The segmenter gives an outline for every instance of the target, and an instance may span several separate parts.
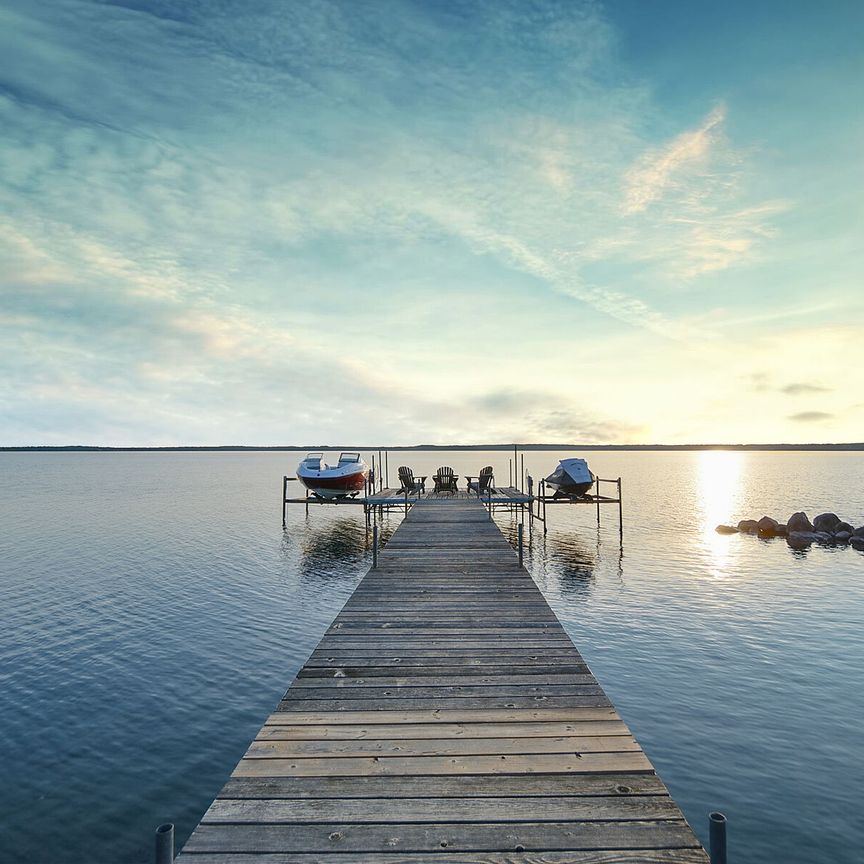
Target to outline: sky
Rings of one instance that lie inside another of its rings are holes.
[[[839,442],[864,440],[864,297],[862,255],[864,195],[864,3],[833,2],[513,2],[198,0],[0,0],[0,445],[266,445],[320,443],[706,443]]]

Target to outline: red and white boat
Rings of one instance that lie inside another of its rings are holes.
[[[364,489],[369,472],[369,467],[361,458],[359,452],[341,452],[337,465],[331,466],[323,462],[323,452],[314,452],[308,454],[298,467],[296,473],[298,480],[318,498],[335,499],[355,496]]]

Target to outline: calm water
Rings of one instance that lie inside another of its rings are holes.
[[[262,722],[370,563],[361,509],[291,507],[285,534],[278,517],[281,474],[294,472],[295,454],[105,454],[0,454],[0,684],[0,860],[44,862],[149,862],[155,825],[174,820],[181,843],[197,822]],[[548,537],[535,530],[530,562],[534,577],[704,841],[707,811],[722,808],[730,818],[730,855],[734,862],[857,862],[862,860],[860,795],[864,756],[860,725],[864,707],[864,555],[845,548],[792,553],[783,542],[714,534],[718,521],[832,509],[856,525],[864,524],[864,455],[833,453],[585,453],[596,473],[624,477],[625,533],[622,549],[612,507],[597,531],[591,507],[551,507]],[[491,462],[500,481],[508,476],[508,453],[390,454],[391,479],[403,461],[426,474],[443,462],[465,475]],[[525,463],[537,478],[552,469],[560,455],[529,452]],[[498,520],[512,534],[509,516]]]

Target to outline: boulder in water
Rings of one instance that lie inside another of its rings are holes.
[[[848,533],[851,535],[854,530],[852,526],[847,522],[841,521],[832,529],[832,533],[836,534],[844,532]]]
[[[815,529],[807,516],[805,512],[795,512],[787,521],[787,530],[790,532],[811,532]]]
[[[743,533],[754,534],[758,533],[758,521],[750,519],[752,520],[740,520],[736,528]]]
[[[845,531],[837,531],[833,536],[834,541],[838,543],[844,544],[848,543],[852,536],[851,532]]]
[[[798,550],[804,550],[817,540],[817,536],[815,533],[806,531],[793,531],[787,533],[786,538],[787,544],[792,548]]]
[[[835,530],[835,526],[842,520],[834,513],[823,513],[814,518],[813,523],[813,527],[816,532],[824,532],[831,533]]]
[[[724,534],[734,534],[739,532],[739,529],[735,527],[723,524],[716,526],[715,530],[717,533]]]
[[[850,545],[856,550],[864,552],[864,536],[859,536],[853,535],[850,541]]]
[[[864,538],[864,526],[862,526],[858,528],[853,530],[852,535],[853,533],[853,536]]]
[[[757,531],[760,537],[767,538],[771,538],[777,536],[778,533],[779,523],[771,517],[763,516],[757,523]]]
[[[824,544],[830,544],[833,540],[833,535],[827,532],[823,531],[817,531],[813,533],[817,543],[818,542]]]

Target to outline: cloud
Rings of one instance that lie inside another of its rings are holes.
[[[821,385],[805,382],[793,382],[779,388],[779,392],[792,396],[831,392],[833,388],[831,388]]]
[[[713,109],[697,128],[682,133],[661,148],[647,152],[626,174],[623,208],[625,213],[639,213],[662,196],[669,186],[673,184],[678,173],[695,165],[704,165],[708,160],[710,148],[718,137],[726,116],[725,106],[719,105]]]
[[[809,423],[814,422],[822,422],[833,419],[835,415],[830,413],[819,411],[806,411],[787,416],[788,419],[795,422]]]

